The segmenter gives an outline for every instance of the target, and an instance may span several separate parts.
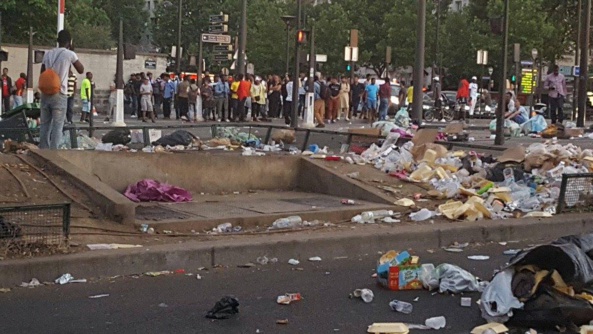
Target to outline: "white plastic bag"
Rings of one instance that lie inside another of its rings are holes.
[[[513,294],[511,286],[514,270],[512,269],[507,269],[496,274],[489,285],[482,291],[480,307],[482,313],[482,317],[489,322],[497,322],[504,323],[508,321],[512,315],[512,309],[519,309],[523,308],[523,305]]]

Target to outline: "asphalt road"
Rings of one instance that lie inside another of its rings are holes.
[[[264,333],[365,333],[368,325],[377,322],[402,322],[423,324],[426,318],[445,315],[448,327],[437,332],[442,333],[469,333],[472,328],[483,323],[476,301],[480,298],[478,293],[466,293],[473,300],[470,308],[460,307],[460,295],[439,295],[423,290],[396,292],[380,288],[372,277],[379,254],[362,254],[357,258],[335,259],[324,258],[322,262],[310,262],[302,258],[299,271],[284,259],[275,264],[259,265],[253,268],[217,268],[199,272],[194,268],[185,268],[191,275],[174,274],[169,276],[104,279],[87,283],[74,283],[61,286],[55,285],[32,288],[15,288],[11,291],[0,295],[0,309],[4,310],[0,327],[2,333]],[[451,263],[459,265],[480,277],[489,279],[495,270],[506,263],[509,257],[502,254],[505,249],[526,246],[518,242],[503,246],[496,243],[483,246],[470,246],[461,253],[451,253],[438,249],[431,253],[424,249],[410,250],[421,257],[422,263]],[[236,295],[240,301],[240,313],[228,320],[208,320],[203,315],[224,295]],[[393,299],[411,302],[414,307],[413,314],[405,315],[391,311],[387,303]],[[371,288],[376,296],[372,303],[366,304],[361,300],[348,298],[349,293],[356,288]],[[275,297],[288,292],[300,292],[304,299],[289,305],[278,305]],[[467,255],[491,255],[488,261],[471,261]],[[106,298],[89,299],[89,295],[110,294]],[[277,319],[288,319],[288,325],[276,325]],[[426,331],[412,329],[411,333],[422,333]],[[201,280],[196,279],[196,272],[202,276]]]

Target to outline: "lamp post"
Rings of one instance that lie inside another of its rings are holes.
[[[433,77],[436,75],[441,75],[440,70],[439,54],[440,50],[439,38],[440,36],[440,24],[441,4],[441,0],[434,0],[436,7],[436,29],[435,48],[434,53],[435,51],[433,70]]]
[[[533,112],[535,101],[535,90],[539,85],[539,83],[535,76],[535,71],[536,61],[538,58],[538,50],[534,47],[531,51],[531,55],[533,60],[531,74],[531,96],[532,94],[531,103],[531,109]],[[534,86],[534,78],[536,82],[535,87]]]
[[[414,82],[413,93],[412,119],[416,121],[420,124],[423,117],[423,99],[424,77],[425,36],[426,20],[426,0],[418,0],[418,10],[417,33],[416,58],[413,73]]]
[[[489,78],[487,88],[489,92],[492,88],[492,75],[494,71],[494,69],[491,65],[488,69]]]
[[[238,56],[236,69],[236,73],[246,75],[245,66],[246,66],[245,62],[245,58],[247,37],[247,0],[242,0],[241,6],[242,6],[241,14],[240,29],[238,41],[238,47],[237,56]]]
[[[179,0],[178,7],[178,22],[177,39],[176,60],[176,69],[177,75],[180,75],[181,71],[181,41],[182,19],[182,4],[183,0]]]
[[[495,145],[504,145],[504,135],[503,131],[504,123],[504,107],[506,88],[507,63],[508,41],[509,13],[509,0],[504,0],[504,10],[503,23],[502,38],[501,61],[500,75],[499,92],[499,101],[497,111],[495,143]]]
[[[281,18],[284,22],[286,26],[286,54],[285,73],[287,74],[289,73],[290,51],[290,27],[292,23],[292,22],[296,20],[296,17],[291,15],[283,15],[285,16],[281,16]]]
[[[581,54],[580,57],[578,96],[578,102],[577,127],[584,127],[585,120],[586,116],[587,100],[588,73],[589,57],[590,35],[591,16],[592,0],[582,0],[582,21],[580,49]]]

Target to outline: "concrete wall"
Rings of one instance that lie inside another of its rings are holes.
[[[245,192],[249,190],[291,190],[296,188],[300,157],[273,156],[253,157],[245,157],[234,154],[207,153],[193,154],[176,153],[172,154],[129,153],[117,152],[75,151],[58,151],[61,157],[118,191],[123,192],[130,183],[134,183],[143,179],[152,179],[182,187],[192,192],[195,196],[202,193],[218,194],[222,192],[231,193],[235,191]]]
[[[93,72],[97,90],[102,91],[108,91],[110,83],[114,79],[116,68],[116,51],[100,50],[77,49],[76,52],[86,71]],[[129,79],[129,75],[133,73],[145,72],[151,72],[158,75],[166,70],[167,55],[161,54],[137,54],[135,60],[124,60],[124,80]],[[9,58],[7,62],[2,62],[2,67],[9,68],[9,74],[15,81],[21,72],[26,74],[27,70],[27,46],[21,45],[3,44],[1,47],[9,53]],[[33,64],[33,70],[34,76],[33,81],[36,88],[39,75],[41,64]],[[145,60],[156,60],[157,63],[156,70],[145,69]],[[49,50],[53,47],[43,46],[34,46],[34,50]],[[84,75],[78,75],[78,88],[84,77]]]

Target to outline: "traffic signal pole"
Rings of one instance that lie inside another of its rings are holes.
[[[500,79],[499,86],[499,100],[497,109],[496,130],[495,140],[494,145],[504,145],[504,135],[503,131],[504,125],[504,113],[505,109],[504,105],[505,101],[506,87],[507,61],[508,48],[509,6],[509,0],[505,0],[504,3],[503,29],[502,36],[501,63],[501,67],[499,75]]]
[[[299,38],[301,27],[301,16],[302,18],[301,10],[302,0],[297,0],[296,30],[297,32],[295,39],[295,62],[294,73],[292,77],[293,86],[292,93],[292,99],[291,122],[290,126],[293,128],[298,128],[298,110],[299,88],[299,76],[300,44]]]

